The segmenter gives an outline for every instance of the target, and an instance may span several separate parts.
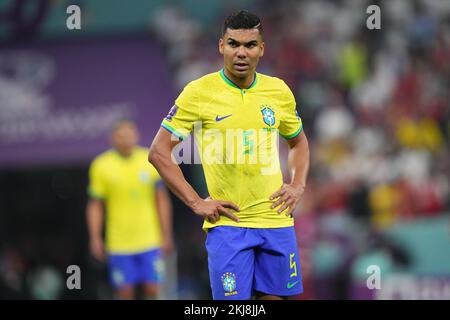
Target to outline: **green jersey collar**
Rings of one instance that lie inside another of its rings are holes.
[[[254,79],[250,86],[247,88],[242,88],[238,86],[227,77],[224,72],[224,69],[221,69],[219,73],[220,73],[221,78],[229,85],[240,90],[247,90],[252,88],[256,85],[257,81],[257,74],[255,71],[254,78]]]

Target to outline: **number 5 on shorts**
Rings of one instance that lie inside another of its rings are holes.
[[[293,268],[293,272],[290,275],[291,278],[297,276],[297,268],[296,261],[293,261],[293,259],[295,255],[295,253],[291,253],[293,254],[290,254],[290,267],[291,271]]]

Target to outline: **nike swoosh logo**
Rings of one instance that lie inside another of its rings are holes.
[[[292,283],[288,283],[287,286],[287,288],[290,289],[296,285],[296,284],[300,282],[299,280],[296,281]]]
[[[231,114],[227,115],[222,117],[216,116],[216,122],[218,122],[227,118],[233,115]]]

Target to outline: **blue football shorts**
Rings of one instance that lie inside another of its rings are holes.
[[[108,274],[111,285],[115,288],[119,288],[128,285],[134,285],[140,283],[157,283],[161,282],[162,262],[161,250],[159,248],[139,253],[131,254],[108,254]]]
[[[256,229],[227,226],[219,226],[208,229],[206,247],[208,254],[208,264],[213,300],[249,300],[257,291],[268,295],[285,296],[293,296],[303,292],[303,288],[298,249],[294,227]]]

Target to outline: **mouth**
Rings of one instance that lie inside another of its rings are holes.
[[[249,64],[244,62],[238,62],[234,64],[235,69],[238,71],[245,71],[249,68]]]

